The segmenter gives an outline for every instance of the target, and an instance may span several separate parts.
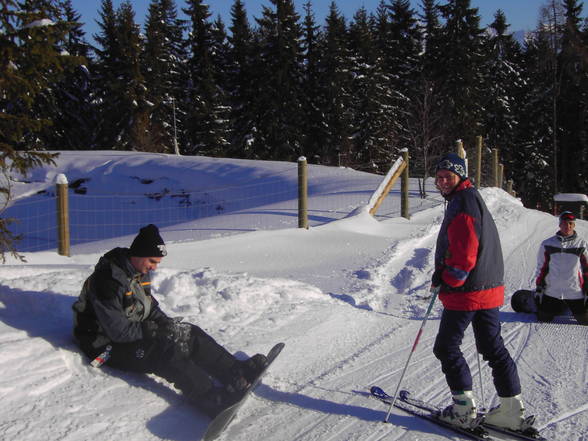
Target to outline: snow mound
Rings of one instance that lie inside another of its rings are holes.
[[[290,313],[308,309],[313,302],[332,302],[331,298],[315,287],[298,281],[285,279],[268,279],[253,277],[246,274],[232,274],[220,273],[209,267],[193,271],[167,269],[158,270],[153,277],[153,286],[162,307],[168,314],[184,316],[186,320],[201,323],[214,323],[221,321],[226,325],[241,325],[259,320],[263,315],[268,315],[276,322],[274,315],[279,311],[282,317],[285,309]]]

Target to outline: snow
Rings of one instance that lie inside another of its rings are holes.
[[[39,27],[43,27],[55,25],[55,24],[52,20],[45,18],[43,19],[36,20],[22,27],[24,29]]]
[[[583,202],[588,203],[588,196],[584,194],[576,193],[560,193],[555,195],[554,196],[554,201],[561,202]]]
[[[222,440],[443,440],[454,436],[443,429],[394,410],[387,425],[382,422],[388,408],[364,395],[374,383],[393,393],[430,300],[429,288],[436,236],[445,210],[440,196],[419,200],[416,181],[411,182],[411,221],[390,214],[374,219],[366,210],[369,191],[363,204],[352,203],[336,215],[321,212],[309,230],[296,228],[290,211],[297,201],[265,201],[271,208],[242,204],[231,212],[161,229],[169,251],[153,278],[156,296],[167,313],[198,324],[239,357],[267,351],[280,340],[287,345],[259,387],[224,434]],[[100,255],[113,246],[129,246],[132,234],[72,245],[72,257],[58,256],[53,248],[26,254],[26,264],[10,259],[0,269],[0,439],[5,440],[196,440],[203,436],[208,420],[193,409],[169,384],[159,378],[117,371],[110,368],[92,368],[71,338],[71,305]],[[497,223],[505,257],[507,302],[501,311],[504,339],[518,367],[528,412],[537,415],[538,427],[549,440],[586,440],[588,417],[588,329],[563,316],[554,324],[537,324],[527,315],[513,313],[507,298],[516,290],[532,286],[539,243],[557,230],[557,217],[527,208],[500,189],[486,188],[481,191]],[[70,182],[89,175],[88,194],[133,193],[131,176],[154,179],[153,185],[190,189],[230,186],[238,193],[248,179],[262,180],[291,169],[295,177],[296,163],[234,160],[115,152],[66,152],[57,161],[57,166],[35,170],[26,182],[22,179],[13,186],[20,201],[35,197],[37,191],[54,187],[56,175],[65,174]],[[432,352],[441,307],[436,303],[402,384],[416,395],[439,405],[449,404],[449,393],[439,365]],[[340,208],[342,195],[377,187],[382,177],[345,169],[311,166],[309,186],[318,181],[325,192],[310,192],[309,207],[334,204]],[[256,231],[220,236],[213,226],[222,229],[228,216],[247,225],[252,211],[259,212]],[[479,400],[481,395],[473,334],[468,330],[462,349],[470,364]],[[485,408],[498,404],[488,365],[481,363]],[[588,223],[578,219],[576,229],[587,238]],[[184,232],[200,228],[207,232],[196,239]],[[392,192],[393,204],[400,205],[398,193]]]

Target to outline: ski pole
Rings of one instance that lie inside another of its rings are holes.
[[[481,393],[481,403],[482,405],[481,410],[484,411],[485,409],[484,387],[483,385],[482,372],[480,357],[480,354],[477,350],[477,361],[478,365],[479,377]]]
[[[408,366],[412,356],[416,348],[434,304],[439,293],[440,287],[433,287],[431,291],[433,295],[420,328],[418,332],[401,375],[401,377],[399,381],[395,391],[387,414],[384,422],[387,423],[391,414],[394,405],[397,398],[397,395],[406,372]]]

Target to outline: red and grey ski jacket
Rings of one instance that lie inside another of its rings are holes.
[[[539,249],[536,277],[536,285],[545,288],[545,294],[558,299],[581,299],[588,294],[588,243],[574,232],[571,236],[565,237],[558,233],[543,241]]]
[[[435,267],[441,286],[439,297],[446,309],[453,310],[471,311],[499,307],[504,303],[504,266],[499,235],[494,221],[478,191],[473,186],[467,178],[460,183],[452,193],[446,197],[448,204],[437,240],[435,256]]]

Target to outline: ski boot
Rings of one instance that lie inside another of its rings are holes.
[[[468,429],[473,429],[479,425],[480,421],[477,415],[477,411],[472,391],[452,391],[453,404],[446,407],[438,416],[439,419],[456,426]]]
[[[525,408],[520,394],[512,397],[500,397],[500,405],[490,410],[485,417],[484,422],[490,425],[504,428],[515,431],[524,432],[532,428],[534,421],[534,417],[525,418],[524,415]]]
[[[240,370],[244,378],[251,384],[261,373],[267,367],[268,363],[266,356],[262,354],[257,354],[252,357],[246,360],[241,361],[237,361]]]

